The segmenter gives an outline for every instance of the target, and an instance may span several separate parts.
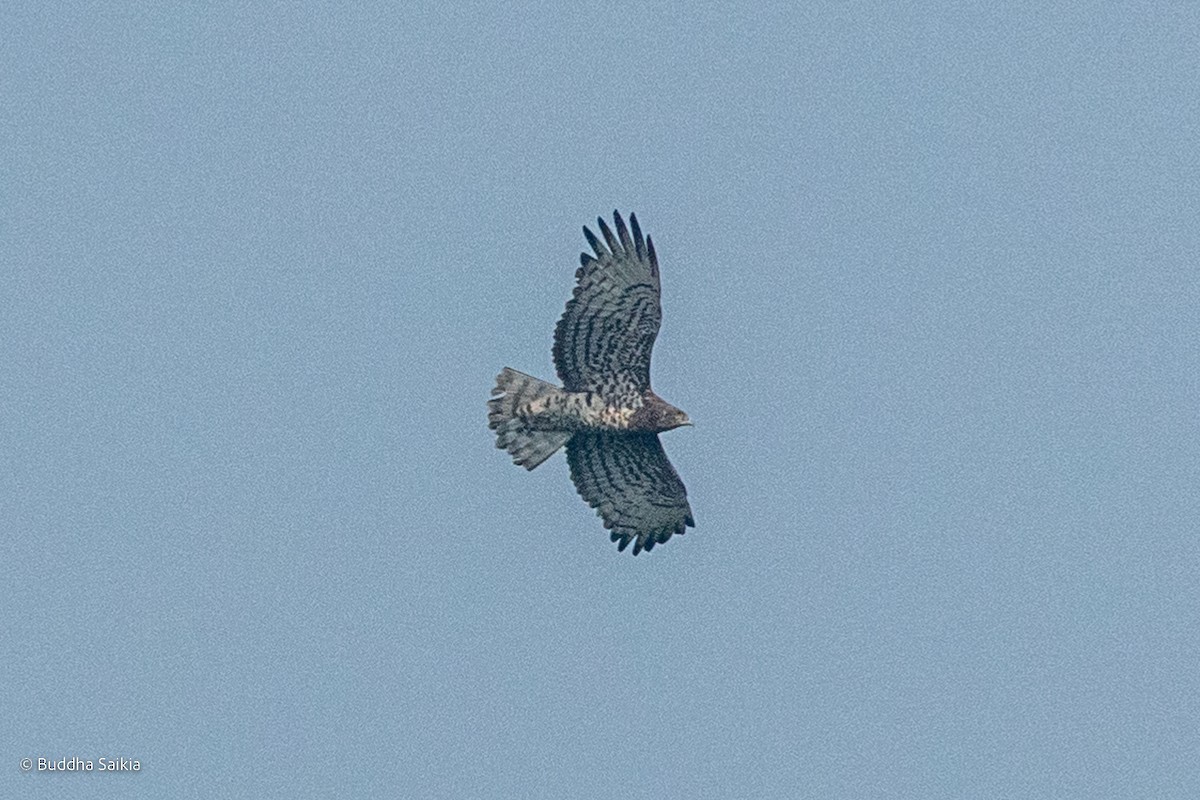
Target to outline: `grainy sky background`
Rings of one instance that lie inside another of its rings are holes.
[[[1194,798],[1200,795],[1200,224],[1200,12],[1194,4],[1057,3],[710,5],[328,5],[6,3],[0,19],[0,795],[7,797],[646,797]],[[483,404],[502,365],[551,378],[551,331],[570,293],[583,225],[616,208],[637,213],[662,255],[665,321],[655,354],[654,388],[698,423],[663,438],[690,493],[698,527],[647,555],[618,554],[570,484],[561,455],[529,475],[492,447]],[[137,775],[20,773],[21,757],[139,758]]]

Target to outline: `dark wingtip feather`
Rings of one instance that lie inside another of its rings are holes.
[[[645,258],[646,254],[645,241],[635,213],[631,213],[629,219],[632,230],[636,251],[638,258]]]
[[[610,227],[602,218],[598,217],[597,220],[598,225],[610,249],[614,256],[618,256],[621,250],[620,246]]]
[[[618,212],[614,209],[614,222],[622,247],[627,254],[634,253],[635,251],[634,243],[631,238],[625,223]]]
[[[658,274],[658,263],[656,254],[652,239],[649,235],[646,239],[647,250],[651,266],[651,272],[654,276]]]
[[[597,258],[603,259],[608,253],[593,232],[587,226],[583,226],[583,231],[586,239],[595,252]]]

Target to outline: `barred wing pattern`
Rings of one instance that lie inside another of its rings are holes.
[[[571,478],[581,497],[598,512],[621,552],[633,541],[635,556],[643,549],[649,551],[675,534],[683,535],[694,522],[683,484],[667,458],[657,434],[637,433],[578,432],[566,445]]]
[[[618,212],[614,211],[615,235],[602,218],[596,219],[605,242],[600,241],[586,226],[583,231],[596,256],[582,253],[573,295],[555,329],[553,356],[557,372],[568,392],[596,392],[610,404],[623,407],[640,407],[643,393],[650,389],[650,355],[661,323],[660,282],[657,259],[652,240],[643,236],[635,215],[630,215],[631,234]]]

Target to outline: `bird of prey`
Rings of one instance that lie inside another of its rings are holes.
[[[496,432],[496,446],[511,453],[514,462],[532,471],[565,444],[571,478],[579,494],[598,514],[621,552],[632,542],[634,556],[695,525],[684,485],[664,452],[658,433],[691,424],[686,413],[659,398],[650,388],[651,351],[661,323],[659,266],[652,239],[644,237],[635,215],[629,217],[630,226],[614,211],[615,234],[601,217],[597,219],[603,242],[586,227],[582,231],[595,254],[581,253],[573,294],[554,332],[553,358],[562,388],[506,367],[500,373],[488,404],[489,428]]]

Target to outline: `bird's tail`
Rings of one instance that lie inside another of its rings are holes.
[[[497,433],[496,447],[511,453],[514,462],[530,471],[546,460],[570,439],[572,432],[557,430],[539,430],[529,427],[527,419],[531,406],[536,401],[544,401],[556,395],[564,394],[562,390],[552,384],[505,367],[497,377],[497,384],[491,393],[495,396],[488,401],[489,427]]]

